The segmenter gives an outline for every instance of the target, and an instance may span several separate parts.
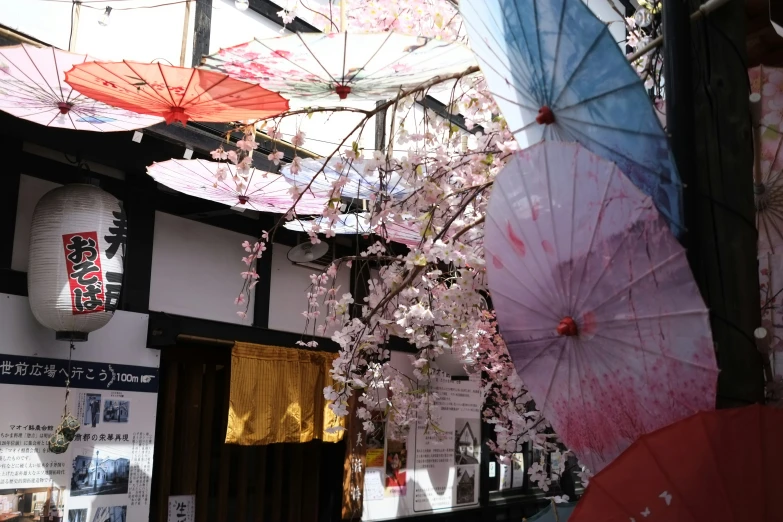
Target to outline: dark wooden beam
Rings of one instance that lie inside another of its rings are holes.
[[[8,268],[0,268],[0,293],[4,293],[13,295],[24,296],[28,296],[27,281],[27,276],[26,272],[15,271]]]
[[[296,342],[301,340],[301,334],[275,330],[193,318],[151,311],[149,316],[147,346],[151,348],[164,349],[177,346],[179,336],[188,336],[187,339],[198,338],[207,344],[211,343],[215,345],[228,342],[243,342],[290,347],[297,347]],[[415,353],[415,348],[404,340],[397,337],[391,337],[388,347],[390,350],[408,353]],[[329,352],[337,352],[339,348],[338,344],[328,338],[317,338],[319,345],[318,350]]]
[[[12,263],[18,199],[21,174],[22,161],[20,157],[22,146],[22,141],[18,140],[4,140],[0,147],[6,160],[6,164],[3,175],[3,189],[0,193],[0,237],[2,241],[0,245],[0,268],[10,269]]]
[[[211,26],[212,0],[196,0],[195,4],[195,19],[193,35],[193,41],[192,66],[196,66],[201,63],[202,57],[209,54],[209,50]]]
[[[764,401],[764,385],[762,357],[755,345],[753,332],[761,323],[758,289],[757,238],[752,180],[753,155],[745,51],[745,19],[743,2],[729,2],[711,14],[708,21],[691,25],[687,16],[700,6],[698,1],[673,0],[664,4],[665,53],[668,125],[674,152],[684,184],[688,256],[693,273],[711,315],[711,324],[720,370],[717,403],[719,407],[739,406]]]
[[[123,310],[140,313],[147,313],[149,309],[155,218],[155,210],[158,191],[154,180],[144,173],[128,173],[128,177],[124,185],[125,193],[122,198],[124,203],[128,224],[127,246],[124,264],[124,281],[121,301]]]
[[[259,276],[255,291],[253,326],[260,328],[268,328],[269,324],[269,315],[271,299],[272,260],[273,256],[274,243],[269,242],[260,259],[257,262],[256,270]],[[273,216],[263,216],[259,222],[260,226],[260,230],[256,232],[256,237],[260,236],[261,231],[267,231],[271,229],[275,221]]]
[[[283,160],[289,162],[293,160],[294,155],[305,157],[318,157],[317,155],[300,148],[296,149],[291,144],[278,140],[275,144],[269,136],[263,132],[256,132],[256,140],[259,146],[253,157],[253,164],[258,168],[271,172],[278,172],[279,168],[267,159],[268,154],[275,148],[284,153]],[[230,143],[237,143],[235,142],[243,138],[243,134],[238,130],[236,126],[224,123],[198,123],[189,123],[188,128],[197,131],[202,134],[212,136],[214,139],[221,140],[225,147],[226,136],[229,136]]]
[[[99,187],[121,200],[125,197],[125,183],[118,179],[91,172],[85,169],[26,152],[21,152],[18,157],[25,163],[25,174],[56,183],[61,184],[97,182]]]
[[[297,347],[296,342],[301,340],[301,334],[233,324],[171,315],[159,312],[150,312],[148,331],[148,347],[162,349],[176,345],[178,336],[182,335],[193,336],[198,338],[224,340],[290,347]],[[338,351],[338,345],[329,339],[319,338],[319,350],[333,352]]]
[[[168,520],[168,498],[171,494],[174,454],[175,426],[178,381],[179,377],[179,364],[171,361],[165,361],[161,366],[162,375],[158,409],[160,422],[157,423],[156,440],[155,465],[153,469],[153,482],[155,486],[156,500],[153,510],[155,522],[163,522]]]
[[[209,493],[210,485],[213,443],[212,439],[216,392],[215,387],[216,368],[214,364],[205,364],[202,390],[201,409],[201,417],[199,427],[200,432],[198,460],[196,506],[196,522],[210,522],[208,517],[209,511],[210,497]]]
[[[250,9],[281,26],[283,26],[281,17],[277,14],[281,9],[280,5],[270,0],[250,0],[249,5]],[[285,26],[290,31],[303,33],[314,32],[321,32],[316,27],[297,17],[292,22]]]
[[[228,424],[230,398],[231,368],[231,357],[228,357],[228,361],[222,372],[222,388],[219,397],[217,417],[219,421],[220,430],[218,434],[223,439],[219,445],[219,460],[216,502],[216,522],[229,522],[229,491],[231,467],[231,446],[224,443]],[[238,519],[230,519],[233,521]]]
[[[197,491],[199,460],[199,444],[201,431],[199,427],[201,419],[203,374],[203,365],[200,361],[193,360],[179,364],[179,383],[176,400],[176,419],[174,439],[176,446],[173,456],[172,495],[196,495]]]
[[[361,317],[362,307],[365,303],[364,299],[369,295],[369,281],[371,277],[369,263],[356,260],[352,264],[350,270],[350,292],[354,299],[354,303],[351,307],[351,313],[352,317]]]
[[[474,134],[480,132],[484,132],[483,126],[475,125],[472,128],[468,129],[463,116],[459,114],[454,114],[449,111],[446,105],[431,96],[427,96],[422,100],[417,102],[423,107],[432,111],[439,116],[443,118],[464,131]]]

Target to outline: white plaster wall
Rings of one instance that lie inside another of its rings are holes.
[[[32,219],[35,207],[42,196],[48,192],[62,185],[26,175],[21,175],[15,225],[13,251],[11,269],[26,272],[28,267],[30,235]]]
[[[310,275],[318,272],[313,269],[292,264],[287,258],[287,254],[290,247],[280,244],[275,244],[273,249],[271,286],[270,293],[269,329],[279,330],[303,334],[305,326],[305,319],[302,314],[307,308],[307,301],[306,294],[310,285]],[[344,293],[348,293],[350,288],[350,268],[344,267],[337,273],[338,297]],[[329,328],[325,336],[329,338],[336,328]],[[308,333],[312,335],[312,327]]]
[[[243,320],[235,313],[241,309],[233,303],[242,288],[240,273],[247,268],[241,260],[244,254],[241,243],[246,240],[253,242],[254,238],[194,221],[156,211],[150,291],[150,310],[192,317],[246,325],[252,324],[253,308],[252,295],[247,319]],[[129,230],[132,235],[132,223],[129,222]]]
[[[260,39],[277,37],[282,35],[280,26],[257,13],[249,9],[243,12],[238,10],[234,5],[234,0],[213,0],[209,52],[214,53],[223,48],[229,47],[253,40],[255,38]]]
[[[75,51],[87,54],[103,60],[119,60],[123,59],[149,62],[158,58],[179,66],[184,35],[186,46],[185,52],[186,60],[185,65],[190,65],[192,44],[192,32],[195,9],[192,4],[189,14],[184,3],[141,9],[131,9],[147,6],[172,3],[158,0],[126,0],[121,2],[86,3],[81,6],[75,41]],[[68,49],[70,36],[72,4],[68,2],[56,2],[37,0],[0,0],[0,20],[3,24],[61,49]],[[109,25],[105,27],[98,23],[106,6],[113,7]],[[187,15],[188,28],[184,32]]]

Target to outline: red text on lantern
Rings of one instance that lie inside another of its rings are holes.
[[[63,234],[63,241],[66,265],[69,281],[72,305],[72,311],[73,315],[101,312],[105,310],[104,284],[98,242],[97,231]]]

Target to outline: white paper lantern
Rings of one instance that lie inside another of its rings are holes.
[[[86,341],[88,332],[97,330],[107,324],[119,304],[127,228],[123,206],[115,197],[93,185],[73,184],[55,189],[44,195],[36,206],[32,222],[28,270],[28,290],[30,306],[35,317],[45,327],[55,330],[57,338],[63,340]]]

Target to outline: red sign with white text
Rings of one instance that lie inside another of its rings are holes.
[[[71,296],[72,314],[77,315],[105,311],[105,304],[104,285],[97,232],[91,231],[63,235],[64,252]]]

